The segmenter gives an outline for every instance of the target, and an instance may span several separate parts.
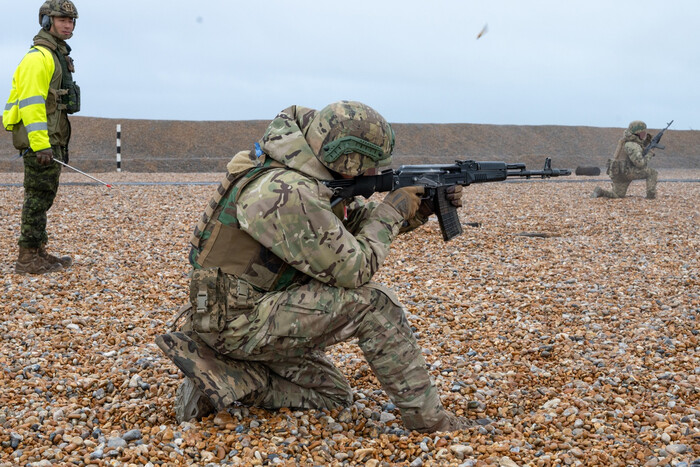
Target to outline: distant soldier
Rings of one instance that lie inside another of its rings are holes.
[[[71,50],[65,41],[72,37],[78,15],[75,5],[69,0],[50,0],[43,3],[39,11],[40,32],[34,37],[33,45],[21,61],[14,73],[11,92],[3,113],[3,126],[13,134],[13,144],[23,157],[24,167],[24,202],[22,211],[19,244],[19,255],[15,265],[15,272],[19,274],[40,274],[63,270],[73,264],[70,256],[56,257],[46,251],[48,236],[46,231],[47,213],[52,206],[58,190],[61,166],[52,159],[68,162],[68,146],[71,130],[67,115],[80,110],[80,89],[71,77],[74,70],[73,62],[69,54]]]
[[[332,192],[321,181],[359,176],[389,165],[395,137],[391,126],[373,108],[357,102],[341,101],[317,111],[295,105],[283,111],[270,123],[263,138],[252,151],[240,151],[228,164],[226,177],[207,206],[192,238],[190,297],[191,308],[184,308],[185,321],[178,331],[158,336],[156,343],[187,377],[178,389],[174,405],[177,422],[191,420],[228,407],[233,402],[270,409],[289,408],[331,409],[351,405],[354,397],[347,379],[326,354],[326,348],[355,338],[386,393],[399,408],[405,427],[423,432],[452,431],[470,426],[470,422],[445,410],[400,302],[391,290],[371,280],[384,261],[397,234],[422,225],[432,213],[431,200],[422,200],[423,187],[405,187],[387,194],[382,202],[349,199],[332,206]],[[447,194],[453,205],[461,207],[461,185]]]
[[[651,141],[652,136],[646,132],[647,126],[643,121],[632,121],[623,136],[619,141],[613,159],[608,160],[607,173],[612,179],[612,191],[605,190],[597,186],[592,194],[593,198],[603,197],[610,198],[624,198],[630,183],[634,180],[646,180],[646,199],[654,199],[656,195],[656,188],[658,173],[655,169],[648,167],[648,163],[655,154],[651,151],[643,155],[644,149]]]

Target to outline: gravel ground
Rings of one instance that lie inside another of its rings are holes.
[[[64,185],[49,215],[50,250],[73,256],[76,264],[66,272],[42,276],[17,276],[13,272],[22,195],[21,187],[0,186],[1,248],[8,253],[0,264],[0,465],[411,465],[516,466],[583,465],[700,465],[700,183],[661,182],[658,200],[643,199],[643,182],[635,182],[625,200],[589,199],[596,182],[558,183],[546,182],[498,183],[468,187],[461,211],[465,234],[444,244],[435,221],[397,241],[377,280],[393,287],[400,296],[447,407],[478,422],[478,426],[461,432],[424,435],[403,430],[399,414],[378,385],[354,341],[328,350],[355,388],[355,405],[342,411],[269,411],[237,407],[195,423],[176,424],[171,404],[181,376],[152,342],[187,297],[187,239],[214,186],[191,185],[135,186]],[[220,174],[106,174],[94,174],[108,182],[218,181]],[[700,170],[662,171],[661,179],[700,178]],[[0,183],[21,183],[22,174],[0,174]],[[81,176],[65,172],[63,182],[84,182]]]

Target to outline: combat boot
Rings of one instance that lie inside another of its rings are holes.
[[[591,198],[598,198],[603,196],[603,189],[599,187],[595,187],[594,191],[591,196]]]
[[[57,257],[48,253],[44,245],[39,247],[39,255],[43,258],[49,262],[53,264],[59,263],[65,270],[73,264],[71,256],[65,256]]]
[[[414,430],[423,433],[446,432],[458,431],[472,427],[477,424],[473,421],[463,417],[459,417],[445,410],[443,410],[439,421],[434,424],[434,425],[427,427],[414,428]]]
[[[221,412],[234,402],[240,400],[249,394],[268,385],[269,379],[269,371],[253,362],[240,361],[231,359],[217,352],[198,337],[195,332],[173,332],[155,337],[155,342],[163,352],[210,401],[215,409]],[[188,385],[182,388],[182,397],[183,403],[197,398],[186,393]]]
[[[15,265],[15,272],[18,274],[43,274],[53,272],[61,271],[65,268],[59,263],[52,263],[40,255],[40,248],[32,248],[20,246],[19,255]]]
[[[199,420],[203,417],[217,411],[209,398],[204,395],[204,394],[190,378],[185,377],[183,381],[177,390],[174,405],[175,417],[177,422],[180,423],[194,419]]]

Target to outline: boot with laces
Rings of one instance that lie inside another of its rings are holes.
[[[33,248],[20,246],[18,258],[15,265],[15,272],[18,274],[43,274],[65,270],[60,262],[50,262],[40,254],[40,248]]]
[[[73,262],[71,256],[63,256],[57,257],[48,253],[44,244],[39,249],[39,254],[45,259],[49,262],[53,264],[59,263],[65,269],[71,266]]]

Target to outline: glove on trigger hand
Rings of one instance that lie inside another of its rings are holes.
[[[423,186],[408,186],[391,192],[385,196],[383,203],[390,205],[400,213],[405,220],[413,219],[422,201],[421,196],[425,191]]]

